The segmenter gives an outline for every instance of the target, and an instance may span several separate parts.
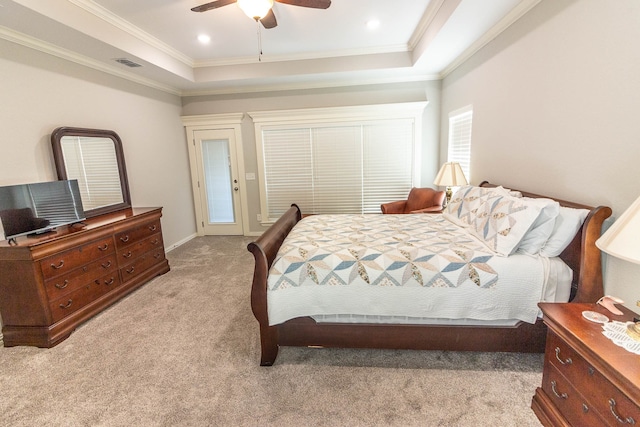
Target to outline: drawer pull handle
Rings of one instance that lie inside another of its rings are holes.
[[[114,283],[114,278],[112,277],[111,276],[110,280],[104,282],[106,286],[107,285],[110,285]]]
[[[97,248],[101,251],[104,251],[108,249],[108,243],[106,243],[102,246]]]
[[[52,264],[51,265],[52,268],[55,269],[59,269],[63,267],[64,265],[64,260],[61,260],[58,265]]]
[[[122,237],[120,237],[120,240],[124,243],[128,242],[129,241],[129,237],[130,236],[126,235]]]
[[[64,280],[65,281],[61,284],[57,283],[54,285],[57,289],[63,289],[67,287],[69,283],[68,280]]]
[[[101,264],[101,266],[105,269],[109,268],[112,264],[110,260],[109,260],[105,263]]]
[[[163,255],[160,253],[156,253],[155,255],[154,253],[154,258],[157,259],[158,259]]]
[[[72,301],[70,298],[67,303],[66,302],[66,306],[65,304],[61,304],[58,306],[62,309],[66,309],[70,307],[72,303]]]
[[[130,258],[132,256],[132,252],[130,251],[129,250],[126,254],[122,254],[124,258]]]
[[[585,414],[589,412],[589,408],[584,402],[582,405],[583,413],[585,413]]]
[[[159,239],[154,239],[151,243],[154,245],[156,245],[160,243]]]
[[[635,420],[631,417],[623,418],[617,414],[616,409],[616,403],[614,399],[610,397],[609,402],[610,410],[612,414],[619,423],[626,424],[634,425],[635,424]]]
[[[560,357],[560,349],[561,348],[557,347],[555,349],[555,355],[557,360],[563,365],[570,365],[572,364],[572,360],[571,358],[567,358],[567,359],[563,361]]]
[[[151,232],[152,230],[152,232],[157,230],[157,226],[154,224],[148,227]]]
[[[555,381],[551,381],[551,391],[553,391],[553,395],[554,394],[561,399],[565,399],[570,396],[566,394],[568,393],[558,393],[558,389],[556,387],[556,383]]]
[[[133,273],[135,269],[134,266],[131,267],[126,270],[127,273],[131,274]]]

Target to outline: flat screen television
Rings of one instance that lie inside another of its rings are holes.
[[[86,219],[84,212],[77,180],[61,180],[55,181],[6,186],[0,187],[0,224],[6,240],[14,240],[19,236],[44,233],[61,226],[80,222]]]

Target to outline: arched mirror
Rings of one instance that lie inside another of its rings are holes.
[[[84,211],[87,218],[131,207],[128,182],[121,140],[115,132],[108,130],[104,130],[68,127],[61,127],[54,130],[51,136],[54,157],[58,179],[78,179]]]

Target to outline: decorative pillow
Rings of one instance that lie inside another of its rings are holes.
[[[508,195],[495,195],[484,198],[476,214],[476,219],[470,231],[484,242],[493,251],[501,255],[508,256],[515,252],[519,244],[539,216],[542,208],[540,204],[526,202],[521,199],[513,197]]]
[[[537,204],[541,207],[541,211],[531,228],[525,235],[517,247],[517,252],[532,255],[537,255],[545,244],[553,232],[556,220],[560,210],[560,206],[558,202],[550,199],[538,198],[525,198],[519,199],[528,203]]]
[[[477,210],[487,195],[505,195],[509,193],[502,187],[489,188],[473,186],[462,186],[454,194],[443,212],[443,217],[460,226],[467,227],[475,222],[476,214]]]
[[[555,222],[553,232],[545,244],[540,251],[540,255],[548,257],[552,257],[559,256],[571,242],[580,228],[589,213],[589,210],[583,209],[576,209],[564,207],[560,207],[558,215]]]

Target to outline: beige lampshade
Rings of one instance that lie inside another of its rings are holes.
[[[615,221],[615,222],[596,242],[596,246],[607,253],[618,258],[635,263],[640,263],[640,197]]]
[[[467,180],[459,163],[455,162],[448,162],[443,164],[437,175],[435,179],[434,184],[438,186],[453,187],[466,185],[468,184]]]
[[[273,6],[274,0],[237,0],[237,4],[244,13],[249,17],[256,20],[264,18]]]

